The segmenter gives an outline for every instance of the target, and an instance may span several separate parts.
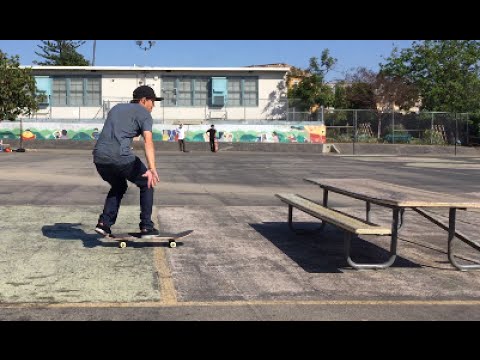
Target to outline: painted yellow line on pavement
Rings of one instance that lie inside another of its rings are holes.
[[[165,305],[176,305],[177,303],[176,291],[174,285],[173,279],[166,259],[165,250],[162,248],[154,248],[154,257],[155,267],[157,271],[160,290],[160,295]]]
[[[311,300],[307,301],[303,300],[275,300],[235,301],[217,301],[197,302],[193,301],[181,302],[175,302],[170,299],[169,301],[153,302],[126,302],[122,303],[114,302],[88,303],[84,302],[80,303],[6,303],[0,304],[0,309],[11,308],[104,308],[115,307],[119,308],[134,307],[140,308],[157,307],[195,307],[244,306],[268,306],[291,305],[333,305],[380,306],[388,305],[397,306],[474,306],[480,305],[480,300]]]

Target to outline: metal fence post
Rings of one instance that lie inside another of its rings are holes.
[[[466,145],[468,146],[470,145],[469,140],[469,113],[466,113]]]
[[[20,120],[20,137],[19,139],[20,149],[23,149],[23,121],[21,117]]]
[[[395,144],[395,121],[394,112],[394,108],[392,108],[392,144]]]
[[[354,116],[353,123],[354,127],[353,132],[353,155],[355,155],[355,145],[357,137],[357,127],[358,123],[357,114],[357,110],[354,110]]]
[[[433,143],[433,139],[434,123],[434,113],[432,113],[431,126],[431,135],[430,133],[431,146]]]
[[[289,100],[287,96],[286,99],[286,121],[289,121]]]
[[[457,146],[458,132],[458,128],[457,113],[455,113],[455,141],[454,139],[455,143],[455,157],[457,154]]]

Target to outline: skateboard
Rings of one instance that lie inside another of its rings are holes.
[[[214,149],[215,151],[213,152],[218,152],[219,147],[218,142],[217,138],[216,140],[215,138],[214,145]]]
[[[189,230],[178,233],[160,233],[159,235],[155,235],[144,238],[141,237],[141,233],[116,234],[112,234],[104,237],[109,238],[119,242],[119,247],[123,248],[127,247],[128,242],[133,242],[137,240],[145,239],[164,240],[168,240],[169,246],[171,248],[175,248],[178,240],[183,238],[193,233],[193,230]]]

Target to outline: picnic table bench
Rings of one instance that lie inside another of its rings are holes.
[[[456,213],[457,209],[480,208],[480,201],[462,196],[445,193],[435,192],[369,179],[320,179],[306,178],[304,180],[320,187],[323,191],[323,202],[320,204],[296,194],[275,194],[278,198],[289,205],[288,223],[290,227],[294,232],[292,216],[293,207],[322,220],[321,230],[326,222],[343,229],[346,233],[345,238],[345,253],[348,264],[357,269],[365,268],[373,269],[390,267],[394,262],[396,257],[398,232],[402,226],[405,209],[410,208],[444,230],[448,231],[448,258],[450,262],[456,269],[464,271],[472,269],[480,269],[480,264],[460,264],[457,260],[454,253],[454,240],[459,240],[480,252],[480,243],[472,240],[464,234],[456,230]],[[358,264],[350,259],[350,243],[352,234],[359,235],[390,235],[390,257],[386,262],[379,264]],[[356,199],[365,201],[366,207],[366,215],[364,220],[328,207],[328,195],[330,191]],[[383,227],[370,222],[371,203],[392,209],[392,221],[390,227]],[[449,219],[448,224],[424,209],[427,208],[449,208]]]
[[[409,143],[412,139],[412,135],[408,134],[409,133],[406,133],[402,134],[397,134],[391,135],[393,134],[387,134],[384,138],[385,141],[391,143],[395,143],[393,142],[400,143]]]
[[[346,261],[351,266],[358,269],[363,268],[382,268],[390,266],[394,262],[396,254],[391,252],[389,260],[380,264],[360,264],[353,261],[351,257],[351,246],[352,234],[359,235],[392,235],[392,229],[380,226],[358,218],[327,207],[297,194],[285,193],[277,193],[276,196],[288,205],[288,224],[291,230],[297,233],[304,233],[305,229],[296,229],[293,225],[293,208],[296,208],[312,216],[322,220],[322,224],[319,230],[322,230],[325,224],[328,223],[344,230],[344,245]],[[397,239],[392,237],[392,241]]]

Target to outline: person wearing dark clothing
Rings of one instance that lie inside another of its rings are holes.
[[[160,101],[164,99],[156,96],[154,90],[148,86],[141,86],[133,91],[133,100],[127,104],[117,104],[109,112],[106,120],[93,150],[93,161],[99,174],[111,187],[105,199],[103,211],[99,217],[95,232],[106,236],[111,234],[111,227],[115,224],[122,199],[128,187],[127,180],[139,187],[140,191],[140,221],[139,225],[142,237],[151,237],[159,234],[151,219],[153,205],[154,187],[160,181],[155,162],[155,152],[152,133],[153,121],[151,114],[156,101]],[[142,135],[144,139],[144,147],[147,166],[132,152],[132,144],[133,138]]]
[[[213,124],[212,124],[210,129],[205,132],[209,134],[209,138],[210,148],[212,152],[215,152],[215,145],[216,129],[215,129]]]

